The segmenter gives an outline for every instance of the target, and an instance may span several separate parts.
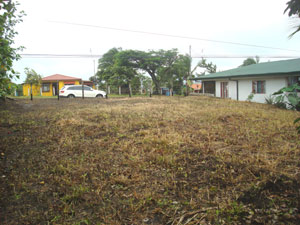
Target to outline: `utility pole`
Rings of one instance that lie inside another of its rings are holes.
[[[84,82],[82,78],[82,99],[84,99]]]
[[[96,74],[95,69],[95,59],[93,59],[93,72],[94,72],[93,76]],[[91,47],[90,49],[90,53],[92,58],[93,58],[92,51]]]
[[[58,91],[57,96],[59,98],[57,98],[59,102],[60,95],[59,97],[59,80],[57,80],[57,93]]]
[[[186,96],[190,95],[189,94],[189,93],[188,78],[191,77],[191,68],[192,64],[191,49],[191,44],[189,47],[189,54],[190,62],[188,74],[186,78]]]

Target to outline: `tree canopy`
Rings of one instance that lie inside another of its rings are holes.
[[[16,7],[18,4],[13,2],[10,0],[8,1],[0,1],[0,11],[1,9],[0,18],[0,98],[4,98],[11,92],[10,81],[13,77],[19,78],[19,75],[14,71],[12,67],[13,65],[13,61],[20,59],[20,55],[16,52],[24,48],[22,47],[17,48],[13,47],[14,42],[14,38],[17,33],[14,29],[14,26],[18,23],[22,22],[22,18],[25,14],[22,10],[19,14]]]
[[[284,11],[284,13],[288,12],[288,16],[290,17],[294,17],[293,16],[298,19],[300,19],[300,1],[298,0],[291,0],[287,2],[287,7]],[[300,20],[299,23],[296,27],[295,25],[296,30],[291,34],[290,33],[290,37],[294,36],[296,33],[300,31]]]
[[[172,87],[175,81],[182,81],[182,76],[188,76],[190,62],[189,57],[178,53],[177,49],[165,50],[151,50],[146,52],[137,50],[123,50],[119,48],[113,48],[108,51],[99,61],[97,77],[102,80],[110,84],[115,85],[127,84],[130,85],[132,80],[136,77],[141,75],[141,73],[145,73],[150,76],[155,89],[155,93],[159,94],[162,85],[166,85]],[[149,83],[147,79],[140,79],[143,80],[147,80],[147,87]]]
[[[25,83],[32,85],[39,85],[41,82],[42,78],[40,74],[39,74],[34,70],[29,68],[25,68],[25,70],[26,78]]]
[[[257,56],[254,58],[250,57],[244,60],[242,65],[240,67],[246,66],[254,64],[258,64],[260,62],[260,58]]]

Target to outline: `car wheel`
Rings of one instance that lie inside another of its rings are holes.
[[[95,97],[98,98],[103,98],[103,95],[99,94]]]
[[[68,95],[68,98],[74,98],[76,97],[72,94]]]

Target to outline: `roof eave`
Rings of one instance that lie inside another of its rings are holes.
[[[277,73],[271,73],[259,74],[255,74],[239,75],[229,76],[215,77],[211,76],[211,77],[206,76],[190,79],[191,80],[217,80],[226,79],[235,78],[239,78],[244,77],[242,78],[252,77],[269,76],[275,76],[290,75],[299,74],[300,72],[300,71],[297,71],[293,72]]]

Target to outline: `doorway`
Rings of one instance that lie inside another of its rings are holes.
[[[53,96],[57,96],[58,94],[58,86],[57,88],[58,83],[52,83],[52,86]]]
[[[221,82],[221,98],[228,98],[228,82]]]

